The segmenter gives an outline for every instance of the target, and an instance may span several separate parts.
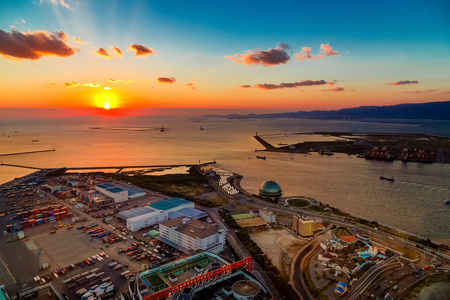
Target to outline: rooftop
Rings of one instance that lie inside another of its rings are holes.
[[[339,236],[340,239],[345,242],[350,243],[358,241],[356,240],[358,239],[354,236]]]
[[[96,186],[103,189],[106,189],[114,187],[116,187],[112,184],[106,183],[104,184],[100,184]]]
[[[119,193],[125,191],[123,188],[119,187],[110,187],[112,188],[107,188],[106,190],[112,193]]]
[[[122,189],[128,190],[128,195],[131,196],[135,194],[144,193],[146,192],[132,187],[126,186],[121,186]]]
[[[178,211],[173,211],[168,214],[169,219],[174,219],[185,216],[195,219],[199,219],[208,216],[208,214],[200,210],[194,208],[188,207],[186,208],[184,208]]]
[[[185,217],[180,217],[175,219],[174,219],[161,223],[160,226],[162,225],[167,227],[171,227],[171,228],[176,226],[176,231],[193,238],[205,238],[213,235],[218,233],[218,229],[211,225],[194,219],[190,219]]]
[[[148,205],[148,207],[149,207],[156,210],[169,210],[177,207],[180,206],[193,203],[193,202],[180,198],[172,198],[170,199],[164,200],[153,203]]]
[[[125,220],[144,215],[149,214],[156,212],[157,211],[153,209],[148,207],[138,207],[128,210],[122,211],[117,214],[117,218],[118,217],[124,220]]]

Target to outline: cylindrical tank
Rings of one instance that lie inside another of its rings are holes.
[[[248,280],[240,280],[242,281],[235,282],[232,286],[233,296],[238,300],[245,300],[250,299],[256,296],[260,291],[261,290],[260,286],[256,283],[252,281]]]

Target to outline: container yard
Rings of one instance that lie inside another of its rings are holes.
[[[0,223],[6,230],[0,233],[0,242],[5,246],[0,248],[0,280],[6,287],[7,291],[11,295],[52,283],[54,287],[69,299],[110,299],[128,289],[128,281],[134,279],[136,272],[163,264],[179,258],[180,254],[177,250],[164,244],[146,233],[154,228],[146,228],[134,233],[128,230],[124,221],[115,217],[116,213],[170,198],[156,193],[146,193],[145,197],[134,198],[125,202],[104,207],[95,206],[97,202],[81,197],[82,194],[93,190],[95,184],[107,183],[107,179],[81,174],[73,174],[50,178],[42,177],[40,171],[23,178],[0,186]]]

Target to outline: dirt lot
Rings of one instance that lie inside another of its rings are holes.
[[[279,269],[283,276],[290,276],[290,265],[297,252],[308,242],[301,237],[297,237],[287,229],[269,229],[271,230],[250,234],[252,239],[268,256],[272,261],[273,265]]]

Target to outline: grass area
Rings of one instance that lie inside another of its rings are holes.
[[[434,274],[418,282],[409,289],[407,290],[405,294],[404,294],[398,299],[403,299],[407,300],[412,299],[417,299],[418,294],[422,291],[421,290],[427,287],[437,283],[442,282],[450,283],[450,275],[448,274]]]
[[[290,206],[299,207],[306,207],[310,205],[309,201],[305,200],[298,200],[296,201],[290,201],[289,204]]]
[[[346,230],[347,229],[343,227],[339,227],[335,229],[334,228],[333,232],[337,237],[342,236],[348,236],[352,235]]]

